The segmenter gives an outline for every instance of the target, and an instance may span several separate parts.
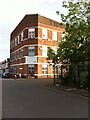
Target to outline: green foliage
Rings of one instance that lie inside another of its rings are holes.
[[[85,57],[88,57],[86,56],[85,55],[87,51],[87,41],[88,40],[88,42],[90,42],[90,39],[89,41],[88,38],[89,36],[90,38],[90,32],[88,28],[89,24],[88,23],[87,14],[88,12],[89,14],[90,10],[88,10],[89,4],[87,1],[77,2],[70,2],[64,1],[62,6],[68,9],[68,14],[65,16],[64,14],[60,14],[61,16],[62,21],[66,26],[65,31],[66,29],[66,33],[65,37],[64,37],[59,45],[59,50],[58,50],[59,52],[57,53],[61,54],[62,58],[65,59],[70,59],[71,61],[71,62],[75,63],[80,61],[83,59],[79,59],[83,57],[85,60]],[[90,43],[89,44],[88,46],[90,46]],[[75,59],[74,57],[75,55]]]
[[[60,24],[65,25],[65,35],[59,43],[58,50],[57,49],[57,54],[50,48],[48,48],[48,59],[55,63],[56,62],[58,57],[59,57],[59,59],[63,64],[63,61],[68,61],[70,66],[69,72],[63,79],[62,77],[63,83],[77,85],[81,86],[85,88],[90,87],[88,80],[90,80],[90,2],[87,0],[83,0],[81,1],[77,1],[79,2],[73,1],[64,1],[62,6],[67,9],[68,9],[68,14],[66,15],[62,14],[61,15],[59,11],[55,12],[59,15],[60,14],[62,22],[62,23]],[[87,63],[87,72],[88,70],[87,80],[85,77],[85,81],[80,75],[82,71],[81,69],[81,72],[79,67],[82,62],[83,65]]]
[[[55,53],[54,52],[50,47],[48,47],[48,51],[47,54],[48,52],[47,56],[48,54],[48,59],[51,60],[53,59]]]
[[[55,63],[57,59],[58,55],[57,57],[57,53],[55,53],[55,52],[52,48],[48,47],[48,53],[47,51],[48,55],[48,59],[47,57],[48,60],[52,60],[53,63]]]
[[[83,1],[77,2],[73,1],[72,3],[72,1],[68,2],[69,1],[64,1],[62,6],[67,9],[68,9],[68,13],[67,15],[61,14],[59,13],[61,12],[57,12],[61,17],[62,23],[66,25],[65,30],[65,35],[62,39],[62,40],[59,44],[58,52],[58,56],[60,56],[63,62],[64,59],[65,60],[69,60],[71,62],[72,70],[71,69],[72,73],[71,72],[72,76],[72,79],[76,80],[76,83],[78,78],[79,81],[79,77],[77,78],[77,73],[76,73],[78,65],[80,62],[85,63],[87,60],[90,66],[90,63],[90,32],[90,2],[85,0]],[[88,71],[89,73],[89,69],[90,69],[89,67]],[[89,74],[90,76],[90,73]]]

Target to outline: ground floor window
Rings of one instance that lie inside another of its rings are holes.
[[[34,68],[35,70],[34,65],[30,65],[29,63],[28,68],[28,75],[29,73],[32,77],[34,74]]]
[[[47,65],[42,65],[42,74],[47,74]]]
[[[10,67],[10,72],[11,74],[15,74],[18,73],[18,67],[16,66],[12,66],[14,67]]]

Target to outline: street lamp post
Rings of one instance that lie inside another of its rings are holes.
[[[50,64],[50,60],[47,56],[46,61],[47,59],[47,79],[48,77],[48,66],[49,68],[48,64]]]
[[[59,57],[55,58],[54,58],[52,62],[53,62],[53,66],[54,74],[54,80],[53,84],[55,85],[56,83],[56,79],[57,81],[57,85],[59,81],[58,82],[59,78],[58,67],[60,59]],[[50,64],[50,60],[47,56],[46,60],[47,58],[47,63]],[[48,77],[48,65],[47,67],[47,79]]]
[[[54,61],[54,66],[53,64],[54,70],[54,85],[57,83],[58,84],[59,77],[58,73],[59,75],[58,71],[58,67],[59,63],[58,65],[59,61],[59,57],[57,57]],[[57,78],[57,82],[56,81]]]
[[[53,83],[55,86],[56,82],[56,74],[55,76],[56,70],[56,62],[57,61],[53,60],[53,64],[54,74],[54,81]],[[50,64],[50,60],[47,56],[46,60],[47,58],[47,64]],[[47,67],[47,79],[48,77],[48,65]]]
[[[56,64],[54,62],[53,66],[54,70],[54,86],[56,83],[55,78],[56,78],[55,74],[56,70],[55,68]]]
[[[58,71],[59,73],[58,67],[59,69],[59,62],[60,58],[58,57],[57,56],[56,62],[57,66],[56,64],[57,68],[57,84],[59,84],[59,74]]]
[[[63,73],[62,70],[62,63],[60,63],[60,78],[59,76],[60,80],[60,84],[61,83],[62,77],[63,76],[62,73]]]

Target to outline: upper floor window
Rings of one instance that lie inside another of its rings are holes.
[[[42,29],[42,38],[44,39],[48,39],[48,30],[46,29]]]
[[[52,38],[54,41],[57,41],[57,31],[53,31]]]
[[[23,41],[23,40],[24,35],[22,31],[21,36],[21,41]]]
[[[28,56],[34,56],[35,52],[34,47],[28,47]]]
[[[52,47],[53,50],[56,55],[57,53],[57,47]]]
[[[18,36],[18,44],[20,44],[21,40],[21,36],[19,34]]]
[[[23,48],[19,50],[19,57],[23,57],[24,52]]]
[[[17,50],[16,52],[16,59],[20,58],[19,57],[19,54]]]
[[[15,53],[13,53],[9,56],[12,58],[10,58],[12,61],[15,60]]]
[[[47,46],[43,46],[42,49],[42,56],[48,57],[47,56]]]
[[[15,37],[15,46],[17,46],[17,39]]]
[[[28,28],[28,38],[32,38],[30,39],[35,38],[35,29],[34,28],[30,28],[29,30]]]
[[[17,53],[17,59],[19,59],[19,51],[17,51],[16,55]]]

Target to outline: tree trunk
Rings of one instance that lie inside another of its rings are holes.
[[[80,87],[80,65],[78,64],[77,68],[78,67],[77,72],[78,80],[77,78],[78,82],[78,86]]]
[[[73,83],[73,87],[77,86],[76,85],[77,75],[77,65],[73,63],[72,64],[72,75]]]

